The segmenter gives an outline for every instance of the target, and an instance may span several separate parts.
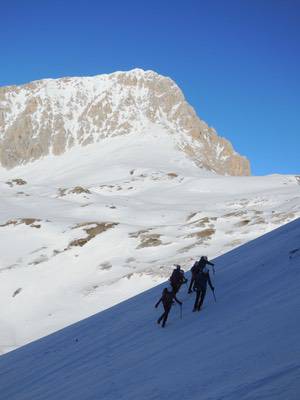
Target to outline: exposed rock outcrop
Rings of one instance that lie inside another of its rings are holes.
[[[198,118],[193,108],[186,102],[180,88],[169,78],[161,76],[154,72],[137,69],[127,72],[118,72],[108,75],[101,75],[93,77],[76,78],[46,79],[19,86],[0,87],[0,164],[8,168],[40,158],[49,154],[60,155],[76,144],[85,145],[105,138],[134,132],[139,134],[148,130],[152,123],[165,128],[170,134],[176,146],[183,151],[200,166],[221,174],[240,175],[250,175],[249,161],[235,152],[230,142],[218,136],[215,130]]]

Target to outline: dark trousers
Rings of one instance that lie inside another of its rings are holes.
[[[171,307],[171,305],[163,305],[164,309],[164,313],[160,316],[157,322],[160,323],[162,321],[163,321],[162,323],[162,327],[164,327],[166,323]]]
[[[195,303],[194,305],[194,309],[200,310],[201,307],[203,303],[206,293],[206,287],[200,287],[202,288],[197,288],[196,295]]]
[[[179,290],[181,286],[181,283],[171,283],[171,286],[174,293],[176,295]]]
[[[188,291],[189,293],[192,292],[193,288],[194,290],[195,277],[192,276],[191,279]]]

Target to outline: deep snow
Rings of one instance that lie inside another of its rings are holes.
[[[9,170],[0,169],[0,354],[37,339],[116,304],[161,282],[170,274],[173,263],[180,263],[187,270],[197,256],[207,254],[211,259],[300,216],[300,186],[295,176],[234,177],[217,175],[199,168],[173,145],[170,135],[161,128],[153,127],[147,132],[106,139],[98,143],[83,147],[77,147],[58,157],[49,156],[35,162]],[[114,223],[114,227],[98,234],[81,247],[70,244],[87,237],[86,229],[94,228],[95,224]],[[28,183],[17,186],[12,179],[23,178]],[[89,192],[71,193],[77,185]],[[34,223],[25,224],[25,218],[37,219]]]
[[[153,308],[165,284],[160,285],[94,316],[17,350],[0,357],[0,376],[1,400],[97,400],[135,399],[210,400],[298,400],[300,396],[300,345],[299,341],[300,279],[300,220],[298,219],[215,259],[216,274],[211,276],[216,288],[217,304],[209,291],[202,312],[192,314],[193,295],[188,295],[185,285],[177,296],[183,301],[183,319],[179,319],[179,307],[174,306],[165,330],[158,326],[156,320],[162,310]]]

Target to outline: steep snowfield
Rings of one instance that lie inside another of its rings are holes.
[[[300,221],[299,219],[223,255],[215,260],[216,273],[213,277],[217,298],[216,304],[208,291],[204,309],[199,313],[191,313],[194,297],[186,293],[186,287],[182,288],[178,296],[184,302],[181,320],[178,306],[174,306],[165,330],[158,326],[156,320],[162,310],[156,310],[154,306],[165,284],[160,285],[114,307],[40,340],[0,357],[0,376],[1,400],[85,400],[103,399],[108,400],[127,399],[220,400],[298,400],[300,395],[300,344],[299,340],[300,280]]]
[[[181,152],[175,149],[170,137],[163,129],[154,128],[144,134],[105,139],[100,143],[74,148],[59,157],[52,156],[8,171],[0,168],[0,347],[0,352],[6,352],[107,308],[163,281],[171,272],[173,263],[181,263],[185,269],[189,269],[194,259],[203,254],[214,257],[300,216],[300,186],[295,176],[237,177],[224,177],[200,169]]]

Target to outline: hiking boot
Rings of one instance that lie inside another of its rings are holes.
[[[194,312],[198,310],[197,309],[195,306],[192,311]]]
[[[192,290],[188,290],[188,294],[192,293]]]

